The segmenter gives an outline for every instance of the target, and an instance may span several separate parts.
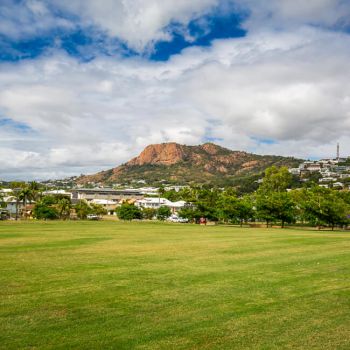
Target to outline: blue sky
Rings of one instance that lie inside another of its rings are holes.
[[[17,61],[25,59],[34,59],[54,49],[62,49],[69,55],[83,61],[91,60],[101,55],[106,55],[110,56],[119,55],[126,57],[141,57],[156,61],[166,61],[173,55],[180,54],[183,49],[193,46],[210,46],[213,40],[228,38],[238,38],[246,35],[246,30],[241,27],[242,21],[246,16],[244,12],[230,12],[226,13],[214,11],[199,18],[194,19],[188,22],[186,28],[180,23],[172,22],[163,29],[171,36],[166,40],[160,40],[154,43],[150,50],[140,52],[130,47],[123,39],[108,36],[101,28],[89,26],[85,27],[79,24],[79,19],[73,18],[79,25],[71,27],[62,29],[53,27],[46,31],[20,37],[7,36],[5,32],[0,37],[0,61]],[[60,12],[59,17],[72,20],[71,15]]]
[[[332,156],[337,142],[341,143],[343,155],[350,154],[350,143],[346,131],[350,123],[350,95],[348,62],[350,53],[350,2],[342,0],[287,0],[283,1],[237,0],[136,0],[130,1],[84,0],[2,0],[0,5],[0,155],[3,165],[0,171],[0,178],[45,178],[91,172],[120,164],[141,151],[146,144],[173,141],[195,145],[210,140],[230,148],[260,153],[290,155],[306,158]]]

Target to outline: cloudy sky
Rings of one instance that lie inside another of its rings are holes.
[[[291,155],[306,158],[334,156],[337,142],[340,142],[342,156],[350,155],[350,0],[76,0],[0,0],[0,179],[45,179],[90,173],[117,165],[137,154],[148,144],[172,141],[188,144],[196,144],[211,141],[230,148],[264,154]]]

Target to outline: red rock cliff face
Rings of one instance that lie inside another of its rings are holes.
[[[206,143],[200,146],[200,148],[201,148],[206,152],[211,155],[215,155],[219,152],[220,148],[220,147],[214,144],[210,143]]]
[[[165,144],[156,144],[147,146],[141,154],[137,157],[128,162],[127,165],[139,165],[139,166],[147,164],[168,165],[172,165],[184,160],[186,156],[185,147],[181,145],[174,143],[167,143]]]
[[[239,151],[233,151],[211,143],[206,143],[202,145],[192,146],[182,145],[175,143],[165,143],[161,144],[153,144],[146,147],[139,155],[128,162],[115,168],[92,175],[82,176],[76,181],[83,184],[89,182],[100,183],[104,183],[108,182],[112,183],[142,179],[154,181],[154,179],[169,179],[179,181],[190,181],[203,182],[217,178],[220,180],[223,176],[230,177],[250,172],[254,173],[258,173],[270,165],[283,165],[296,164],[292,159],[269,156],[261,156]],[[147,165],[154,165],[154,167],[147,167]]]

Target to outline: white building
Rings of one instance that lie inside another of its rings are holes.
[[[53,196],[58,195],[66,196],[70,198],[72,198],[72,194],[71,192],[67,192],[64,190],[48,190],[50,191],[45,191],[44,190],[43,195],[49,195]]]
[[[340,182],[336,182],[333,184],[333,188],[343,188],[344,186],[344,184]]]
[[[290,168],[289,170],[289,174],[290,173],[293,175],[300,175],[300,168]]]
[[[143,188],[139,188],[139,190],[142,194],[147,195],[157,195],[159,191],[159,189],[154,187],[141,187]]]
[[[119,205],[119,203],[114,202],[116,201],[105,199],[94,199],[89,202],[89,203],[96,204],[101,206],[106,210],[108,215],[115,215],[116,213],[116,209]]]
[[[319,179],[319,182],[322,183],[326,183],[335,181],[338,179],[331,177],[326,177]]]
[[[170,208],[173,214],[177,212],[186,206],[187,202],[183,201],[172,202],[165,198],[156,198],[152,197],[154,198],[146,198],[139,200],[135,201],[135,205],[141,208],[150,208],[157,209],[162,206],[166,206]]]
[[[8,196],[3,198],[3,202],[5,203],[5,208],[11,215],[15,215],[16,213],[16,207],[17,205],[18,214],[23,208],[23,202],[21,201],[17,201],[16,197],[12,196]]]
[[[325,188],[329,188],[329,185],[327,184],[322,184],[318,186]]]
[[[7,195],[8,196],[12,194],[13,192],[13,190],[11,189],[0,189],[0,194],[5,195],[3,196]]]

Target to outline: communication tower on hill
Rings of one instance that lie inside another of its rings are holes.
[[[337,145],[337,158],[335,159],[339,160],[340,156],[340,146],[338,142]]]

